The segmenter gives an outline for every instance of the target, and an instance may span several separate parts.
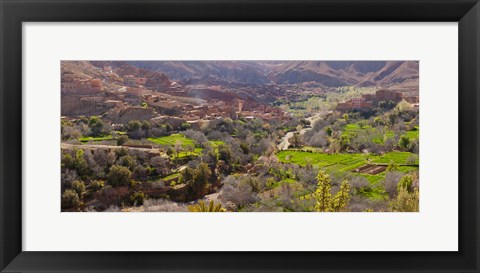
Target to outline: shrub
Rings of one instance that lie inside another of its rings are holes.
[[[132,174],[132,175],[135,179],[142,180],[146,180],[148,178],[149,174],[149,170],[143,166],[142,165],[138,165],[140,166],[136,167]]]
[[[405,135],[402,135],[400,138],[399,143],[398,141],[398,146],[404,150],[408,150],[410,147],[410,142],[411,142],[409,137]]]
[[[224,212],[225,210],[226,209],[222,208],[221,204],[217,204],[215,205],[213,200],[211,200],[207,206],[204,201],[201,201],[197,204],[188,206],[188,210],[191,212]]]
[[[142,123],[140,121],[136,120],[132,120],[128,122],[127,127],[127,131],[130,132],[134,132],[140,130],[142,126]]]
[[[413,190],[412,186],[413,182],[412,176],[408,175],[406,175],[402,177],[398,183],[397,188],[397,192],[400,192],[402,189],[408,191],[408,192],[412,192]]]
[[[129,198],[132,205],[137,206],[143,205],[144,201],[147,197],[144,192],[139,191],[135,191]]]
[[[398,183],[402,177],[403,174],[397,171],[393,171],[391,172],[387,172],[385,176],[384,182],[384,186],[387,193],[389,194],[390,198],[392,198],[396,195],[397,191],[397,187]]]
[[[88,186],[88,190],[89,189],[93,191],[97,191],[104,187],[104,181],[98,180],[93,180],[93,182],[92,180]]]
[[[86,190],[86,188],[84,182],[79,180],[75,180],[72,184],[71,186],[73,190],[77,193],[80,198]]]
[[[129,168],[130,171],[132,171],[136,168],[137,164],[136,160],[130,156],[128,155],[126,155],[119,158],[117,164],[125,167]]]
[[[110,168],[110,171],[107,177],[108,181],[108,183],[114,187],[121,186],[129,185],[130,180],[131,178],[131,174],[130,170],[126,167],[122,166],[114,165]]]
[[[370,184],[366,178],[359,176],[353,176],[351,180],[351,187],[354,193],[358,193],[362,190],[367,188],[371,185]]]
[[[92,117],[91,117],[88,123],[88,125],[91,131],[91,135],[95,137],[101,136],[103,134],[104,124],[102,120],[99,118],[94,116]]]
[[[390,207],[390,211],[395,212],[418,212],[419,210],[419,192],[417,188],[414,189],[413,192],[409,192],[409,191],[403,188],[400,188],[398,194],[395,199],[390,202],[389,205]]]
[[[129,139],[127,135],[122,135],[118,137],[117,140],[117,145],[120,146],[128,142]]]
[[[259,200],[258,194],[254,190],[252,186],[253,183],[249,183],[246,179],[236,178],[233,176],[229,176],[223,181],[224,185],[220,191],[219,198],[223,203],[229,203],[235,207],[233,208],[239,208],[255,202]]]
[[[63,193],[61,200],[61,204],[62,208],[68,208],[66,209],[75,208],[81,205],[80,200],[80,199],[76,191],[69,189]]]

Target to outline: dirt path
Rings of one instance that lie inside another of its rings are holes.
[[[320,119],[324,117],[327,114],[332,112],[330,111],[326,112],[321,112],[311,117],[305,119],[310,122],[310,127],[301,129],[300,131],[289,132],[283,137],[282,137],[281,141],[277,146],[278,151],[287,150],[291,144],[289,140],[294,134],[298,132],[301,136],[307,132],[312,129],[315,122]]]

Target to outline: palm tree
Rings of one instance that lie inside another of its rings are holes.
[[[201,201],[197,204],[192,205],[188,206],[189,211],[192,212],[222,212],[227,211],[219,204],[215,205],[213,200],[211,200],[207,206],[204,201]]]

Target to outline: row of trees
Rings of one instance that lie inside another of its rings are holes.
[[[290,140],[294,147],[298,147],[305,145],[316,147],[335,153],[349,151],[361,152],[366,149],[374,153],[388,152],[397,149],[418,153],[419,146],[418,139],[411,139],[406,135],[406,131],[413,130],[417,130],[418,122],[418,111],[412,109],[400,110],[400,108],[396,108],[386,113],[366,120],[357,113],[344,114],[334,113],[315,123],[312,129],[308,131],[303,135],[296,133]],[[345,128],[350,125],[358,126],[359,130],[347,132]]]

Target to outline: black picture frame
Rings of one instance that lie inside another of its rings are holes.
[[[257,1],[243,0],[116,0],[0,0],[1,24],[0,91],[0,222],[0,272],[334,272],[479,272],[479,139],[480,20],[480,3],[475,0],[326,0],[281,0],[277,1],[261,0]],[[398,21],[443,22],[447,21],[458,22],[459,28],[459,204],[459,251],[455,252],[30,252],[22,251],[22,33],[22,22],[91,22],[207,21],[221,22],[228,21],[352,21],[387,22]]]

